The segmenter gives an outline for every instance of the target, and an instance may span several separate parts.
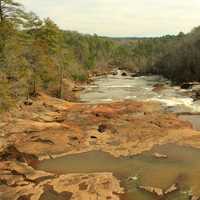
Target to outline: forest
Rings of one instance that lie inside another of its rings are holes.
[[[63,31],[49,18],[42,20],[35,14],[33,12],[27,13],[21,4],[11,0],[0,0],[0,97],[0,108],[6,110],[13,104],[24,99],[27,99],[37,94],[38,90],[42,90],[53,96],[63,98],[63,79],[69,79],[75,81],[83,81],[87,79],[89,70],[99,67],[107,67],[111,61],[114,46],[112,41],[95,35],[85,35],[70,31]]]
[[[162,37],[154,38],[148,38],[129,40],[121,42],[116,51],[114,61],[115,59],[116,64],[123,66],[123,67],[135,72],[139,72],[139,74],[155,74],[162,75],[167,78],[171,80],[176,84],[193,81],[200,81],[200,27],[196,27],[189,33],[185,34],[181,32],[178,35],[174,36],[167,35]]]
[[[60,29],[50,18],[42,19],[32,12],[26,12],[22,5],[12,0],[0,0],[0,98],[0,106],[1,110],[7,110],[17,102],[31,97],[37,95],[37,92],[41,90],[53,96],[60,98],[64,98],[64,80],[67,79],[74,81],[86,81],[90,71],[94,69],[106,70],[108,67],[115,68],[121,68],[142,74],[152,73],[155,74],[160,74],[172,80],[177,83],[192,81],[200,81],[199,69],[200,59],[200,27],[193,29],[189,34],[180,33],[176,36],[166,36],[154,38],[126,38],[122,39],[116,38],[101,37],[96,35],[87,35],[72,31],[65,31]]]

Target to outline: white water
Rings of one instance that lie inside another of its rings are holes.
[[[186,95],[186,90],[184,90],[179,87],[171,86],[171,82],[167,80],[160,76],[144,76],[138,77],[124,76],[126,77],[121,76],[120,70],[117,76],[111,75],[100,77],[95,78],[93,85],[86,86],[86,89],[82,92],[81,97],[81,101],[93,103],[103,103],[114,101],[130,100],[130,99],[134,100],[143,101],[154,101],[159,102],[163,105],[169,109],[173,111],[182,112],[200,112],[200,102],[194,102],[193,99]],[[166,89],[162,90],[158,92],[153,91],[155,84],[164,84],[166,85]]]

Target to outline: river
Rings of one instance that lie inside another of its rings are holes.
[[[80,98],[82,102],[97,103],[104,103],[108,102],[128,100],[147,101],[155,101],[159,102],[164,106],[170,110],[178,112],[200,112],[200,102],[196,101],[194,102],[192,98],[187,95],[188,90],[181,89],[179,86],[172,86],[171,82],[161,76],[149,76],[131,77],[131,75],[123,76],[120,70],[117,75],[110,75],[98,77],[95,78],[93,84],[85,86],[85,90],[81,93]],[[155,85],[159,85],[164,85],[163,89],[155,92]]]
[[[199,160],[200,150],[191,148],[176,146],[174,143],[162,146],[156,146],[150,151],[137,156],[115,158],[108,154],[100,151],[95,151],[74,155],[69,155],[51,160],[47,160],[40,163],[39,169],[63,174],[68,173],[84,173],[107,172],[113,172],[115,176],[119,178],[126,192],[124,197],[121,199],[130,200],[147,200],[160,199],[155,196],[140,190],[137,186],[142,185],[148,185],[165,190],[169,188],[174,183],[179,183],[179,190],[169,195],[162,196],[163,199],[170,200],[188,200],[192,191],[199,195],[200,195],[200,177],[199,168],[200,164]],[[200,130],[200,118],[198,114],[194,115],[190,114],[180,114],[181,113],[196,113],[200,112],[200,104],[198,101],[194,101],[188,94],[189,90],[184,90],[177,86],[173,86],[170,81],[167,80],[160,76],[148,76],[132,77],[131,75],[123,76],[120,70],[117,75],[111,75],[96,77],[91,85],[85,86],[85,90],[81,92],[80,99],[83,102],[92,103],[108,103],[116,101],[132,100],[141,101],[155,101],[161,103],[164,110],[179,113],[181,118],[190,121],[196,129]],[[169,157],[166,159],[158,159],[153,156],[157,152],[158,152]]]

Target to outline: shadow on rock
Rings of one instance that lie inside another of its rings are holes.
[[[32,154],[29,154],[21,152],[13,145],[11,145],[7,146],[1,153],[0,151],[0,161],[6,161],[15,160],[19,162],[23,162],[29,164],[27,165],[33,166],[37,164],[38,162],[38,157]]]
[[[67,192],[63,192],[59,193],[54,190],[53,186],[49,185],[45,185],[44,187],[44,191],[42,195],[40,196],[39,200],[70,200],[73,194],[74,193],[69,192],[65,191]]]

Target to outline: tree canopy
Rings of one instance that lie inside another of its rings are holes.
[[[0,23],[1,23],[5,21],[12,21],[14,23],[20,23],[20,24],[24,23],[24,19],[26,18],[26,15],[21,4],[12,0],[0,0]]]

